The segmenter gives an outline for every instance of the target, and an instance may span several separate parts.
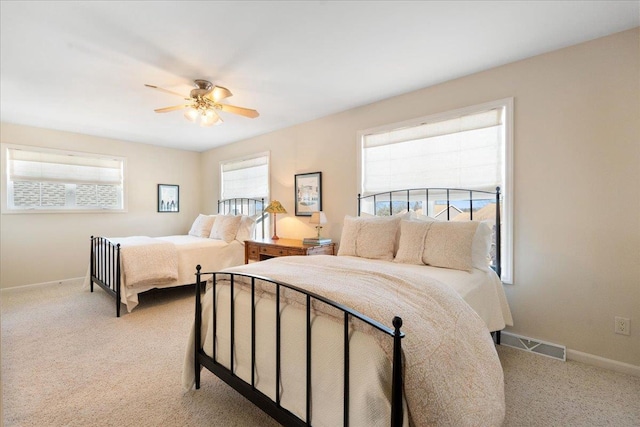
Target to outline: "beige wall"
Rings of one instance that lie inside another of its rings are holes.
[[[2,144],[2,170],[5,170],[5,144],[28,145],[127,157],[126,176],[128,209],[127,213],[32,213],[8,214],[3,210],[0,220],[0,287],[4,288],[80,277],[86,274],[89,257],[89,239],[91,235],[117,236],[136,235],[156,236],[186,233],[199,211],[200,177],[200,153],[157,147],[77,134],[2,123],[0,130],[0,140]],[[157,213],[157,183],[180,185],[180,213]],[[6,175],[2,173],[1,200],[6,201],[5,183]]]
[[[323,209],[330,218],[324,233],[339,241],[343,216],[356,214],[357,174],[356,131],[390,123],[509,97],[515,99],[514,196],[514,284],[505,286],[515,323],[512,332],[566,346],[570,349],[640,367],[640,179],[640,67],[639,30],[629,31],[514,63],[209,151],[202,155],[204,209],[212,210],[219,193],[218,161],[266,150],[271,152],[271,195],[293,213],[293,178],[296,173],[321,171],[323,175]],[[314,234],[306,218],[289,214],[278,216],[278,235],[297,238]],[[631,336],[616,335],[613,331],[614,316],[631,317]]]

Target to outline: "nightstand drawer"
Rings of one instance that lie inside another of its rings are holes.
[[[247,253],[248,258],[252,260],[259,260],[259,247],[255,246],[248,246]]]
[[[273,246],[263,246],[259,248],[260,254],[277,257],[278,256],[285,256],[289,255],[289,250],[288,248]]]

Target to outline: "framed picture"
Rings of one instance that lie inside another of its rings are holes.
[[[297,174],[295,176],[295,216],[311,216],[313,212],[322,211],[322,191],[321,172],[313,172],[315,173]]]
[[[179,185],[158,184],[158,212],[179,212]]]

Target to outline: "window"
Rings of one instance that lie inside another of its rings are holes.
[[[512,160],[513,98],[502,100],[359,132],[359,166],[360,190],[363,195],[410,188],[456,188],[491,191],[500,186],[503,197],[501,202],[502,218],[501,230],[502,240],[502,280],[508,283],[512,282],[512,219],[513,205]],[[427,207],[431,216],[441,213],[442,201],[432,196]],[[474,212],[489,204],[491,199],[472,202]],[[460,203],[452,203],[452,210],[463,211],[469,204],[460,199]],[[464,198],[464,194],[452,196]]]
[[[90,211],[97,210],[124,211],[124,159],[97,155],[31,147],[9,146],[7,150],[7,207],[9,211]]]
[[[268,199],[269,195],[269,153],[262,153],[252,156],[221,162],[221,199],[238,198],[263,198]]]
[[[259,199],[264,198],[263,210],[269,202],[269,153],[265,152],[241,158],[221,162],[220,166],[221,178],[221,199],[242,198],[248,198]],[[256,221],[264,229],[268,230],[270,226],[268,214],[263,213]],[[231,213],[238,214],[242,212],[250,212],[254,205],[249,206],[248,200],[247,204],[242,206],[234,206],[235,212]]]
[[[267,204],[269,200],[269,152],[221,162],[221,199],[240,198],[253,198],[257,199],[264,198]]]

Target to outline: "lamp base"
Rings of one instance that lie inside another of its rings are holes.
[[[273,222],[274,234],[271,239],[272,240],[278,240],[279,238],[277,235],[277,226],[276,213],[274,213],[273,216]]]

